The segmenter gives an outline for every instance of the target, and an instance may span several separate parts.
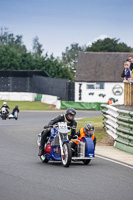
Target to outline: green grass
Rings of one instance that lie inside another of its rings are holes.
[[[0,101],[0,106],[4,105],[3,104],[3,102],[7,102],[7,104],[10,108],[11,111],[17,104],[18,106],[21,112],[22,109],[23,110],[43,110],[41,111],[47,110],[51,110],[55,109],[55,107],[49,104],[41,103],[42,102],[37,102],[21,101]]]
[[[103,127],[103,118],[101,115],[100,117],[96,117],[88,118],[77,120],[78,125],[77,126],[77,131],[81,128],[85,126],[85,124],[89,123],[93,125],[95,129],[95,133],[97,140],[97,142],[99,142],[105,137],[108,135],[105,131]]]

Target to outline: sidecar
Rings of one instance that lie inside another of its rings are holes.
[[[76,140],[80,142],[77,144],[74,153],[72,150],[72,161],[81,161],[86,165],[90,163],[91,159],[94,159],[95,157],[95,153],[93,140],[89,137],[84,137],[80,140],[82,141]]]
[[[10,119],[14,119],[17,120],[18,118],[18,112],[16,110],[13,116],[13,114],[9,114],[8,118]]]

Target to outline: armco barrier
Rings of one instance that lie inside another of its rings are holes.
[[[102,107],[103,119],[104,128],[105,128],[107,133],[113,137],[115,141],[114,144],[115,147],[125,151],[133,154],[133,112],[124,110],[120,110],[114,107],[114,106],[102,104],[101,107]]]

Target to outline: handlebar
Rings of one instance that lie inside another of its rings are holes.
[[[44,129],[51,128],[57,128],[58,126],[58,124],[55,124],[51,125],[46,125],[45,124]],[[74,126],[67,126],[68,129],[76,129],[76,127]]]

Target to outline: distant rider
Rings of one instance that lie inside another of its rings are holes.
[[[77,122],[74,119],[74,118],[76,114],[76,113],[75,109],[71,108],[68,108],[63,116],[62,114],[57,117],[49,122],[48,125],[48,126],[53,125],[59,122],[67,122],[67,125],[71,127],[71,136],[74,136],[76,133]],[[44,147],[47,140],[47,137],[51,136],[50,135],[50,128],[46,128],[41,134],[41,146],[39,147],[39,151],[38,156],[40,156],[44,154]]]
[[[8,109],[10,109],[6,102],[3,102],[3,104],[1,108],[2,111],[2,108],[5,108],[8,115],[9,113]]]
[[[16,105],[12,112],[13,117],[15,113],[15,112],[19,113],[19,109],[17,105]]]
[[[96,142],[96,138],[94,134],[94,126],[91,124],[86,124],[84,127],[79,130],[76,134],[78,136],[78,140],[81,140],[83,136],[84,137],[88,137],[92,138],[94,144],[94,148],[95,150]],[[76,140],[72,142],[71,146],[74,151],[76,150],[76,147],[79,142],[80,141],[76,141]]]

